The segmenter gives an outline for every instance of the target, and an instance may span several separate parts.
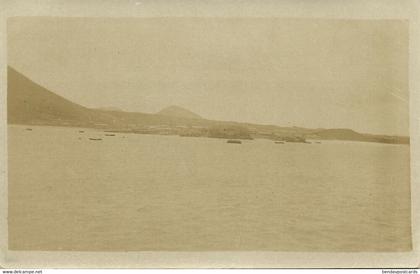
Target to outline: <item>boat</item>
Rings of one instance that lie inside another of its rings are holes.
[[[284,144],[286,142],[282,141],[276,141],[273,143],[278,144]]]
[[[115,134],[105,134],[105,136],[115,136]]]
[[[227,143],[237,144],[241,144],[243,142],[240,140],[236,140],[230,139],[232,140],[228,140]]]
[[[103,139],[100,138],[89,138],[89,140],[99,141]]]
[[[27,131],[32,131],[32,129],[30,128],[26,128]]]

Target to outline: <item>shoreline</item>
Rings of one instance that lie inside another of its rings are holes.
[[[79,130],[91,130],[99,132],[108,133],[112,133],[142,135],[165,136],[173,136],[185,138],[193,138],[216,139],[228,140],[231,139],[236,139],[244,141],[264,140],[272,142],[280,141],[273,139],[267,138],[255,137],[251,139],[247,138],[216,137],[202,136],[183,136],[179,134],[165,134],[151,133],[141,132],[134,130],[122,130],[105,128],[97,127],[88,127],[69,125],[49,125],[31,124],[27,124],[7,123],[8,127],[12,126],[13,127],[41,127],[60,128],[67,129],[71,128]],[[363,140],[341,139],[316,139],[308,138],[303,142],[294,142],[284,141],[284,144],[317,144],[317,142],[326,143],[338,143],[342,142],[349,143],[363,143],[374,144],[397,145],[406,145],[410,146],[410,143],[392,143],[372,141]],[[407,136],[400,136],[403,137],[410,138]]]

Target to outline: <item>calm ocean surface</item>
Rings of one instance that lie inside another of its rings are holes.
[[[128,251],[158,250],[195,251],[247,250],[298,251],[402,251],[411,249],[409,164],[409,146],[356,142],[322,141],[322,144],[276,144],[267,140],[244,141],[241,145],[227,143],[223,139],[127,134],[106,137],[104,132],[87,129],[82,134],[76,128],[32,127],[32,131],[24,130],[30,126],[9,126],[8,140],[9,160],[9,248],[17,250],[55,250]],[[89,138],[104,138],[93,142]]]

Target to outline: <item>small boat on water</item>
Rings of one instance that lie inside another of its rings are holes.
[[[27,131],[32,131],[32,129],[30,128],[26,128]]]
[[[115,136],[115,134],[105,134],[105,136]]]
[[[230,139],[232,140],[228,140],[227,143],[236,144],[242,144],[242,141],[240,140],[236,140]]]
[[[282,141],[276,141],[273,143],[278,144],[284,144],[286,142]]]
[[[99,141],[103,139],[100,138],[89,138],[89,140]]]

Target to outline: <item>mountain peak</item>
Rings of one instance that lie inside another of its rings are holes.
[[[197,119],[202,119],[202,117],[197,114],[194,113],[189,110],[186,109],[175,105],[171,105],[163,109],[156,114],[162,115],[176,117],[180,118]]]

